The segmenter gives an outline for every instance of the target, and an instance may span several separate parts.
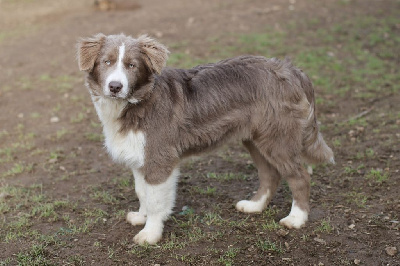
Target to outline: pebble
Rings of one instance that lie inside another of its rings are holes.
[[[279,229],[276,233],[278,235],[283,237],[289,234],[289,231],[287,231],[283,229]]]
[[[397,253],[398,252],[396,247],[389,247],[391,246],[385,248],[386,253],[390,256],[395,256]]]
[[[60,121],[61,120],[57,117],[52,117],[50,120],[51,123],[56,123]]]
[[[18,114],[18,118],[22,118],[21,119],[25,116],[23,115],[25,114],[22,113]]]
[[[316,237],[317,238],[313,238],[315,239],[313,240],[317,242],[325,245],[326,243],[326,241],[320,238]]]
[[[362,262],[358,259],[354,259],[354,264],[356,265],[358,265]]]

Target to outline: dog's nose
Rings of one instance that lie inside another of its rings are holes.
[[[113,93],[117,93],[120,92],[123,86],[121,82],[113,81],[112,80],[109,84],[110,91]]]

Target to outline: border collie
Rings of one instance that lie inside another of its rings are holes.
[[[288,216],[280,220],[280,224],[290,228],[300,228],[307,222],[309,211],[310,176],[304,168],[304,163],[334,162],[333,153],[320,134],[315,113],[314,91],[310,79],[299,69],[295,67],[287,60],[246,55],[228,59],[212,64],[199,65],[191,69],[181,69],[165,68],[169,52],[165,46],[144,34],[136,39],[129,36],[98,34],[92,37],[81,39],[78,43],[78,58],[80,70],[86,72],[86,84],[103,127],[106,148],[113,159],[131,168],[134,176],[136,193],[140,202],[139,211],[127,213],[127,221],[133,225],[146,225],[133,239],[138,244],[154,244],[161,239],[165,220],[169,217],[174,206],[180,161],[186,157],[214,149],[232,139],[241,140],[249,152],[258,170],[260,185],[256,194],[249,200],[241,200],[236,205],[237,210],[247,213],[262,212],[274,196],[281,179],[287,180],[293,196],[291,211]]]

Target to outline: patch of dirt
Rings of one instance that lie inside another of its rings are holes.
[[[0,260],[12,259],[10,264],[14,263],[18,253],[28,252],[32,245],[46,243],[41,255],[53,264],[136,265],[204,265],[208,264],[239,265],[400,265],[400,255],[392,250],[400,248],[399,218],[400,208],[398,189],[400,177],[400,151],[398,134],[400,97],[398,93],[383,93],[372,99],[341,98],[339,102],[331,95],[319,94],[334,105],[318,105],[319,118],[330,130],[324,133],[325,139],[332,143],[335,138],[341,137],[342,143],[334,148],[337,164],[333,166],[318,166],[314,169],[310,220],[305,228],[299,230],[267,229],[266,221],[277,221],[287,215],[291,207],[290,193],[286,185],[282,185],[271,203],[268,213],[249,215],[236,212],[234,205],[238,200],[248,199],[257,188],[257,174],[245,150],[235,142],[219,151],[185,163],[179,183],[175,213],[165,226],[164,239],[160,244],[166,244],[167,239],[179,246],[180,237],[194,236],[183,248],[140,248],[133,245],[132,238],[141,228],[129,226],[117,212],[138,209],[138,201],[135,195],[130,171],[111,162],[102,145],[101,128],[77,66],[75,44],[79,38],[102,32],[106,34],[123,32],[132,35],[148,33],[169,46],[172,53],[179,52],[196,57],[209,57],[213,49],[228,49],[238,35],[264,31],[267,27],[281,32],[289,21],[296,21],[300,36],[302,29],[311,26],[302,22],[305,18],[316,17],[321,23],[312,25],[316,29],[355,16],[364,14],[379,17],[400,8],[396,1],[355,0],[351,1],[301,1],[258,0],[206,1],[198,0],[136,1],[132,8],[118,8],[105,12],[96,9],[93,1],[55,1],[47,0],[25,1],[0,0],[0,146],[2,150],[0,168],[0,185],[27,188],[40,184],[34,191],[47,199],[74,202],[74,206],[65,211],[69,219],[35,217],[27,225],[30,229],[54,238],[41,242],[31,234],[0,242]],[[73,234],[67,230],[91,217],[88,213],[92,208],[107,213],[84,231]],[[366,113],[372,124],[334,129],[336,125],[370,108]],[[380,169],[391,177],[379,184],[366,177],[371,169]],[[222,180],[206,177],[210,174],[241,173],[238,177]],[[21,201],[18,212],[4,212],[3,221],[16,220],[7,213],[24,212],[27,203]],[[14,174],[6,174],[19,164],[24,166],[24,171]],[[182,212],[188,206],[202,221]],[[219,48],[210,47],[211,38],[223,38],[218,42]],[[218,213],[220,218],[206,220],[208,213]],[[117,1],[117,5],[133,4],[128,1]],[[96,192],[109,193],[98,198]],[[13,150],[8,157],[6,148]],[[1,199],[0,203],[15,199]],[[292,36],[293,43],[299,36]],[[216,189],[208,193],[207,188]]]

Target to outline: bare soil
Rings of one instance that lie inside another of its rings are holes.
[[[323,101],[317,105],[325,139],[334,148],[337,164],[333,166],[322,165],[314,168],[311,197],[312,210],[306,227],[299,230],[287,230],[275,224],[290,212],[291,198],[287,185],[283,184],[265,213],[253,215],[238,213],[233,206],[239,200],[249,198],[257,187],[257,174],[245,150],[237,143],[232,143],[219,151],[187,162],[182,167],[175,212],[165,227],[164,237],[158,247],[137,247],[131,239],[142,228],[129,226],[124,220],[124,212],[137,209],[138,203],[130,171],[112,162],[102,146],[101,128],[77,65],[75,45],[79,38],[101,32],[108,34],[123,32],[135,36],[144,33],[154,36],[171,48],[171,52],[198,59],[219,57],[236,45],[237,36],[267,31],[284,32],[296,26],[297,32],[290,35],[278,54],[268,56],[295,56],[295,47],[310,26],[317,31],[353,17],[369,16],[379,19],[400,12],[399,1],[356,0],[346,1],[321,1],[311,0],[281,1],[277,0],[187,1],[180,0],[158,1],[154,0],[129,2],[116,1],[118,9],[105,12],[96,9],[92,1],[0,0],[0,187],[5,188],[18,188],[22,193],[3,192],[0,196],[0,265],[51,265],[187,265],[400,265],[399,252],[390,253],[393,248],[400,249],[399,215],[400,145],[400,91],[391,90],[390,85],[368,98],[356,97],[357,90],[353,88],[340,97],[316,85],[316,95]],[[32,207],[39,202],[43,205],[63,201],[48,218]],[[398,69],[400,52],[397,48],[397,55],[388,59],[398,65],[391,73],[400,76]],[[399,38],[400,26],[398,20],[389,31]],[[28,212],[28,219],[20,228],[15,222]],[[371,83],[382,77],[365,76]],[[105,212],[97,216],[89,213],[94,210]],[[314,24],[303,23],[314,18],[319,22]],[[311,45],[322,40],[305,40]],[[88,228],[78,227],[88,221]],[[365,50],[374,51],[373,44]],[[32,260],[22,260],[24,254]],[[35,253],[35,245],[42,248]],[[347,123],[362,120],[359,124]]]

